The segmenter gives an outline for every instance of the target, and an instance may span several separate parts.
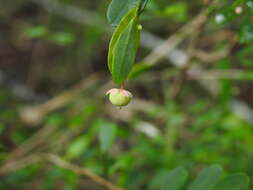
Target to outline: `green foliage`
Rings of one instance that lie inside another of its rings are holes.
[[[113,144],[115,139],[117,130],[117,126],[113,123],[102,121],[101,121],[99,125],[100,125],[99,132],[99,139],[101,151],[104,152],[104,153],[109,151]]]
[[[81,136],[77,138],[72,142],[71,143],[67,148],[66,157],[68,159],[72,159],[77,158],[83,154],[87,148],[89,144],[89,140],[86,135],[82,135],[84,136]]]
[[[121,34],[117,42],[113,48],[112,63],[112,75],[114,82],[118,84],[122,84],[127,78],[132,68],[135,61],[135,58],[139,42],[139,32],[137,22],[137,18],[135,18],[130,21],[128,25]]]
[[[215,166],[211,166],[203,170],[187,189],[188,190],[212,190],[213,188],[220,178],[222,174],[222,170],[220,166],[214,165]]]
[[[138,9],[134,8],[133,9],[129,11],[127,15],[122,20],[118,27],[116,28],[114,33],[111,39],[109,47],[108,60],[108,66],[111,72],[112,72],[113,60],[114,56],[113,54],[115,45],[117,44],[118,40],[122,34],[122,33],[127,27],[132,20],[136,19],[137,15],[137,10]]]
[[[150,0],[141,0],[139,12],[141,13],[145,8],[147,5],[149,1]]]
[[[163,185],[162,184],[161,190],[179,190],[183,188],[185,181],[186,183],[187,175],[188,175],[187,172],[184,168],[180,167],[177,168],[169,172],[168,173],[166,176],[165,180],[166,180]]]
[[[26,28],[24,32],[27,37],[35,39],[46,39],[58,45],[65,46],[73,44],[75,41],[75,35],[69,32],[53,32],[49,30],[47,26],[41,25],[36,25],[38,26],[34,26]]]
[[[132,69],[135,59],[137,51],[139,45],[140,35],[140,31],[138,22],[139,20],[139,14],[145,7],[148,1],[149,0],[137,0],[123,1],[113,0],[110,5],[108,9],[108,19],[113,25],[117,26],[113,35],[109,46],[108,61],[108,67],[111,72],[113,80],[117,84],[123,84],[127,79]]]
[[[73,43],[75,40],[75,36],[73,34],[65,32],[57,32],[59,33],[54,33],[49,36],[48,38],[49,40],[54,42],[59,45],[66,45],[73,44]]]
[[[217,23],[222,25],[227,24],[236,20],[240,21],[240,25],[238,30],[238,34],[239,40],[242,43],[248,43],[252,42],[253,36],[253,25],[251,19],[253,1],[251,0],[237,0],[231,5],[230,3],[229,5],[224,2],[225,6],[228,6],[223,8],[215,17]],[[240,19],[244,18],[243,19],[243,20]]]
[[[228,176],[223,179],[216,185],[214,189],[217,190],[223,190],[227,189],[232,190],[247,190],[248,188],[249,182],[249,178],[245,174],[241,174],[240,173],[236,174],[233,174]]]
[[[252,66],[252,62],[251,57],[250,57],[253,50],[253,46],[251,45],[249,45],[247,46],[240,51],[238,52],[238,56],[242,64],[245,66],[251,67]]]
[[[112,0],[108,8],[107,15],[107,17],[109,21],[113,26],[117,26],[120,22],[130,10],[134,8],[138,8],[140,3],[140,0],[124,0],[126,1],[118,0]]]
[[[147,4],[149,0],[123,0],[125,1],[119,0],[112,0],[108,8],[107,13],[107,18],[111,25],[113,26],[117,26],[120,22],[130,10],[134,8],[138,8],[138,13],[140,13],[143,11]]]
[[[46,36],[48,34],[48,30],[45,26],[41,25],[37,25],[37,26],[30,27],[25,30],[26,35],[30,37],[31,38],[40,38]]]
[[[233,174],[223,178],[221,178],[222,172],[222,171],[221,167],[217,165],[213,165],[203,170],[197,177],[189,186],[189,187],[184,189],[191,190],[203,190],[207,189],[214,190],[244,190],[248,189],[249,181],[248,177],[244,174]],[[167,176],[159,179],[165,180],[164,181],[162,187],[161,185],[161,190],[178,190],[182,189],[183,186],[186,186],[187,172],[184,168],[180,167],[177,168],[173,170],[172,170],[165,175]]]
[[[184,3],[179,2],[179,3],[174,4],[170,5],[165,8],[163,13],[165,16],[180,22],[188,20],[187,19],[187,5]]]
[[[253,41],[253,25],[251,20],[250,20],[246,21],[246,22],[242,24],[239,34],[239,38],[241,43],[248,43]]]

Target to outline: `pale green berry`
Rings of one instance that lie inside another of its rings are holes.
[[[140,30],[141,32],[142,28],[142,25],[139,24],[137,27],[139,31]]]
[[[133,96],[132,95],[129,91],[122,89],[117,89],[115,88],[110,90],[106,93],[109,95],[109,99],[112,104],[116,106],[122,107],[128,105],[132,99]]]

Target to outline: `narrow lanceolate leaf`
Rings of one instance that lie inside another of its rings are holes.
[[[138,8],[140,5],[140,0],[112,0],[108,8],[107,15],[107,17],[111,25],[116,26],[117,26],[125,15],[133,8]]]
[[[237,173],[229,176],[223,179],[215,186],[214,190],[247,190],[249,185],[249,177],[244,174]]]
[[[183,187],[186,181],[187,177],[187,172],[184,168],[180,167],[177,168],[173,170],[168,173],[165,179],[166,180],[163,184],[161,188],[161,190],[181,190]]]
[[[137,17],[135,17],[129,24],[125,30],[123,31],[115,45],[114,50],[113,48],[112,69],[112,77],[114,81],[116,84],[120,84],[124,83],[128,76],[132,68],[135,61],[135,59],[138,47],[140,35],[140,31],[138,30],[137,21]]]
[[[118,27],[116,28],[114,33],[111,39],[109,47],[108,60],[108,66],[111,73],[112,73],[112,65],[113,59],[112,61],[113,55],[113,51],[116,43],[120,37],[123,32],[127,27],[131,21],[132,20],[137,17],[137,13],[138,9],[136,8],[132,8],[121,21]]]
[[[217,165],[213,165],[203,170],[197,177],[189,187],[187,190],[212,190],[219,180],[222,174],[222,169],[221,167]]]

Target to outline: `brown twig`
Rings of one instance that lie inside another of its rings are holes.
[[[205,40],[210,41],[214,41],[215,38],[218,41],[225,40],[229,42],[227,47],[217,51],[211,52],[207,52],[200,50],[194,50],[193,55],[202,62],[205,63],[211,63],[221,59],[229,55],[229,54],[235,45],[236,45],[237,39],[236,35],[234,35],[234,33],[226,31],[220,31],[222,32],[218,32],[215,36],[210,37]]]
[[[207,17],[213,10],[213,9],[216,5],[217,1],[215,0],[209,5],[209,7],[200,12],[193,20],[184,26],[178,31],[173,35],[170,37],[163,43],[159,46],[154,49],[148,56],[141,61],[141,63],[143,63],[147,64],[151,66],[157,63],[158,62],[178,46],[185,38],[186,37],[190,35],[201,25],[206,21]]]
[[[205,63],[211,63],[219,60],[225,57],[229,54],[230,51],[227,49],[223,50],[221,50],[213,52],[205,52],[201,50],[197,50],[194,52],[194,56],[202,62]]]
[[[76,97],[81,94],[84,90],[89,88],[93,86],[100,81],[98,79],[102,76],[96,73],[84,79],[80,82],[71,88],[60,94],[60,95],[56,96],[44,103],[34,106],[27,107],[20,110],[20,116],[23,121],[31,125],[36,125],[40,123],[44,117],[46,115],[50,112],[60,108],[69,103],[70,103],[75,100]]]
[[[191,67],[192,63],[191,61],[194,56],[194,51],[196,47],[196,43],[197,43],[199,37],[204,25],[204,21],[208,18],[206,17],[204,18],[206,19],[201,22],[198,22],[198,26],[196,23],[194,30],[190,39],[189,45],[187,51],[187,59],[185,64],[181,69],[178,75],[174,81],[172,85],[171,91],[171,95],[170,99],[174,99],[177,97],[181,90],[183,85],[187,78],[187,72],[190,67]]]
[[[251,71],[247,71],[243,70],[235,69],[221,70],[213,69],[211,70],[190,70],[189,69],[188,74],[192,80],[214,80],[221,79],[238,80],[253,80],[252,73]]]
[[[23,168],[40,161],[48,161],[53,164],[59,167],[67,169],[79,175],[85,176],[89,178],[95,182],[103,186],[108,188],[110,190],[124,190],[120,187],[118,187],[113,184],[109,181],[97,175],[88,169],[84,168],[68,162],[62,159],[58,156],[53,154],[33,154],[31,155],[26,157],[18,160],[13,161],[0,167],[0,175],[6,175],[6,173],[12,172]]]
[[[110,182],[103,178],[95,174],[89,170],[85,168],[82,168],[78,166],[73,164],[66,161],[65,161],[58,156],[53,154],[49,154],[46,156],[47,160],[56,165],[62,168],[68,169],[79,175],[82,175],[88,177],[97,183],[106,187],[111,190],[124,190],[121,188],[116,186]]]
[[[53,14],[56,14],[64,18],[77,23],[88,25],[96,26],[100,26],[108,32],[110,30],[105,22],[103,18],[99,17],[96,13],[81,9],[80,8],[67,5],[61,3],[56,0],[52,1],[48,0],[30,0],[36,3],[47,11]],[[152,49],[161,45],[164,45],[164,47],[171,46],[165,53],[165,51],[160,54],[159,57],[153,60],[153,64],[162,59],[163,57],[170,61],[174,66],[179,67],[185,64],[185,60],[183,58],[179,63],[179,59],[175,59],[179,52],[182,58],[185,52],[178,49],[173,49],[184,39],[179,39],[173,36],[164,43],[164,40],[159,37],[152,34],[146,31],[142,31],[141,45],[146,48]],[[200,84],[212,95],[217,95],[217,84],[214,79],[211,84],[209,80],[207,86],[205,80],[199,80]],[[202,0],[205,1],[205,5],[209,4],[211,8],[208,10],[206,10],[207,16],[215,6],[217,1],[215,0],[211,2],[210,0]],[[216,35],[215,39],[219,38],[225,35]],[[204,70],[200,66],[194,70]],[[194,26],[187,28],[191,30]],[[188,31],[183,37],[188,35]],[[251,123],[251,120],[246,120]],[[197,17],[193,19],[194,21]],[[95,21],[92,19],[95,18]],[[189,25],[190,27],[190,22]],[[185,25],[186,26],[189,24]]]
[[[6,174],[7,173],[15,171],[22,168],[27,167],[27,166],[38,162],[42,160],[42,157],[39,155],[35,155],[33,154],[23,158],[19,158],[15,160],[13,160],[4,164],[0,167],[0,177],[2,174],[2,176]]]
[[[37,147],[42,145],[48,138],[48,136],[54,132],[57,128],[57,126],[55,125],[46,125],[37,132],[31,137],[23,143],[17,147],[14,151],[9,154],[7,159],[9,163],[10,162],[13,160],[15,160],[21,157],[23,157],[28,153]]]

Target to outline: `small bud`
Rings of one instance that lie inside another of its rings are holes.
[[[141,32],[142,28],[142,25],[139,24],[137,27],[139,31],[140,30]]]
[[[132,99],[133,96],[132,95],[129,91],[122,89],[117,89],[115,88],[110,90],[105,94],[108,95],[109,95],[109,99],[110,101],[113,105],[121,107],[124,106],[128,105]]]
[[[235,13],[237,14],[241,14],[243,12],[243,8],[240,6],[239,6],[235,8]]]

